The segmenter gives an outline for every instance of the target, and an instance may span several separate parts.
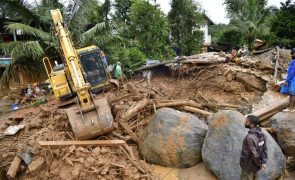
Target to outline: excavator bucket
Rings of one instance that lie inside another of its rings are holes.
[[[67,114],[73,132],[76,138],[76,139],[81,140],[92,139],[98,136],[109,132],[113,130],[114,130],[113,121],[113,117],[112,115],[110,106],[108,101],[107,98],[102,98],[94,100],[94,102],[97,107],[97,111],[93,110],[89,112],[81,114],[78,105],[70,107],[66,109],[65,110]]]

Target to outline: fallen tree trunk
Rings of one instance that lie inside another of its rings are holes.
[[[189,106],[197,108],[201,108],[203,106],[201,105],[193,102],[187,101],[172,101],[170,102],[162,102],[156,103],[156,108],[168,107],[181,106]]]
[[[289,102],[289,97],[287,97],[269,107],[266,107],[262,109],[252,113],[252,115],[254,115],[258,117],[259,117],[261,123],[262,122],[267,120],[277,113],[280,112],[288,106]]]
[[[239,109],[237,108],[241,108],[241,106],[230,104],[224,103],[220,103],[216,105],[222,107],[236,108]]]
[[[148,105],[149,101],[148,99],[143,99],[145,100],[139,101],[137,105],[130,109],[122,116],[122,120],[125,121],[126,121],[132,118],[139,112],[142,110]]]
[[[199,114],[206,116],[212,115],[213,113],[206,111],[196,108],[188,106],[179,106],[181,107],[176,107],[177,109],[191,112]]]

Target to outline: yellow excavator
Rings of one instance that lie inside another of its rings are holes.
[[[68,118],[76,139],[83,140],[90,139],[109,132],[114,129],[113,118],[108,100],[106,97],[95,99],[93,97],[92,92],[102,88],[109,83],[108,73],[100,57],[100,49],[96,46],[91,46],[79,49],[75,49],[68,30],[64,23],[60,10],[56,9],[57,10],[51,10],[51,14],[53,21],[55,30],[59,43],[62,55],[63,63],[59,64],[55,60],[53,64],[46,56],[43,61],[46,71],[55,96],[58,100],[63,100],[76,95],[76,105],[66,108],[65,108]]]

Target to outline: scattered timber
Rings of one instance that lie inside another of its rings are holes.
[[[201,108],[203,106],[194,102],[188,101],[166,101],[168,102],[163,101],[165,102],[160,102],[156,103],[156,108],[168,107],[181,106],[189,106],[197,108]]]
[[[287,97],[269,107],[264,108],[253,113],[252,114],[260,118],[261,123],[265,123],[263,122],[266,121],[274,115],[279,112],[280,112],[288,106],[289,102],[289,97]]]
[[[139,112],[145,108],[149,103],[149,100],[147,99],[143,99],[143,100],[138,102],[135,106],[127,111],[122,117],[122,119],[126,121],[127,120],[131,119],[132,118]]]
[[[57,147],[68,146],[72,146],[72,145],[85,147],[90,146],[115,146],[122,145],[126,142],[122,140],[88,140],[86,141],[39,141],[39,145],[42,147],[59,148]]]
[[[199,114],[206,116],[212,115],[213,113],[206,111],[196,108],[188,106],[179,106],[181,107],[176,107],[177,109],[186,111]]]

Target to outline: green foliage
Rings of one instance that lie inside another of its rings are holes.
[[[38,15],[36,15],[36,13],[29,10],[29,8],[31,8],[29,4],[25,3],[20,2],[22,1],[14,0],[0,0],[1,13],[2,17],[14,17],[12,18],[16,20],[25,23],[30,23],[33,21],[38,21],[39,19]]]
[[[254,21],[263,20],[268,14],[269,16],[269,8],[266,8],[267,4],[267,0],[224,0],[224,4],[226,5],[226,9],[229,17],[232,19],[236,19],[246,21]]]
[[[164,58],[162,53],[164,52],[166,47],[168,43],[168,37],[169,33],[168,22],[163,12],[158,7],[151,4],[145,0],[135,0],[131,7],[130,16],[130,20],[131,24],[129,28],[130,33],[133,39],[138,43],[140,48],[148,58],[155,58],[162,59]]]
[[[89,9],[90,13],[89,12],[90,16],[88,18],[88,24],[95,24],[104,22],[104,18],[102,14],[102,10],[103,11],[101,6],[98,5],[100,4],[94,3],[92,8]]]
[[[109,21],[108,16],[110,12],[111,8],[111,4],[110,0],[105,0],[105,1],[101,8],[102,10],[102,15],[105,22],[108,22]]]
[[[203,31],[198,30],[196,30],[191,33],[192,34],[188,34],[186,38],[185,38],[183,42],[184,42],[183,49],[183,53],[189,55],[194,54],[201,53],[201,49],[203,45],[204,37]]]
[[[241,31],[237,28],[235,26],[229,25],[220,24],[212,27],[211,32],[212,38],[212,42],[215,44],[220,45],[226,48],[227,49],[238,48],[242,46],[243,44],[243,35]]]
[[[129,24],[130,18],[129,19],[130,9],[132,4],[131,0],[115,0],[115,5],[114,3],[115,9],[115,19],[117,19],[118,20],[126,23]]]
[[[0,49],[6,52],[10,52],[10,54],[13,58],[13,59],[17,61],[18,60],[25,57],[28,58],[32,58],[33,60],[37,60],[41,58],[44,54],[44,51],[42,47],[38,41],[14,41],[12,42],[4,43],[0,44]]]
[[[5,26],[5,27],[8,32],[12,34],[17,30],[21,30],[23,34],[25,34],[33,37],[34,38],[42,39],[48,41],[49,41],[51,37],[50,33],[44,31],[40,29],[38,29],[28,25],[19,23],[12,23]]]
[[[264,36],[269,33],[269,29],[267,25],[266,26],[267,19],[270,15],[273,7],[267,7],[267,0],[224,0],[224,3],[226,6],[227,11],[228,15],[231,19],[231,24],[237,27],[241,32],[242,33],[245,40],[244,40],[247,44],[249,49],[252,50],[254,45],[254,41],[257,37],[262,36]]]
[[[117,62],[121,62],[123,67],[123,70],[129,74],[132,74],[134,70],[138,68],[146,63],[146,57],[142,51],[135,47],[127,48],[118,47],[114,47],[111,51],[111,54],[110,61],[112,64]]]
[[[172,0],[171,6],[171,10],[168,15],[168,17],[170,25],[170,29],[172,37],[172,42],[176,44],[181,50],[181,54],[186,55],[190,55],[194,53],[197,49],[193,49],[201,46],[201,44],[197,44],[196,47],[191,47],[192,44],[193,46],[193,42],[200,43],[200,39],[199,35],[201,35],[197,32],[194,32],[194,30],[200,27],[204,21],[203,14],[202,16],[200,5],[195,2],[196,1],[190,0]],[[196,39],[191,39],[191,38],[195,38]]]
[[[57,1],[42,0],[36,7],[31,7],[25,4],[20,3],[20,1],[5,1],[0,0],[0,4],[10,9],[1,9],[1,13],[6,15],[5,28],[8,33],[13,34],[17,30],[21,30],[23,34],[21,40],[6,43],[2,42],[0,44],[0,48],[1,54],[8,53],[13,58],[13,63],[7,67],[0,80],[0,86],[4,87],[8,85],[9,79],[19,72],[23,72],[23,74],[34,74],[34,77],[40,77],[40,69],[44,73],[42,57],[55,55],[58,54],[58,45],[56,37],[55,38],[52,31],[52,19],[49,10],[63,6]],[[84,47],[85,44],[90,45],[94,44],[97,45],[102,45],[114,40],[115,35],[111,34],[113,25],[106,26],[104,23],[97,23],[99,19],[93,18],[93,11],[97,10],[97,0],[80,0],[79,6],[76,1],[75,4],[64,8],[66,10],[62,16],[67,24],[72,36],[72,39],[76,47]],[[96,21],[97,24],[92,25],[90,24],[92,28],[89,28],[89,23],[95,23]],[[14,23],[16,22],[25,22],[23,23]],[[22,17],[23,21],[19,21]]]
[[[277,45],[289,48],[291,48],[295,47],[295,39],[294,41],[295,33],[295,20],[294,22],[295,16],[295,2],[290,1],[292,0],[288,0],[284,3],[281,3],[281,7],[277,12],[271,23],[271,30],[272,34],[271,38],[271,42],[273,45]]]

